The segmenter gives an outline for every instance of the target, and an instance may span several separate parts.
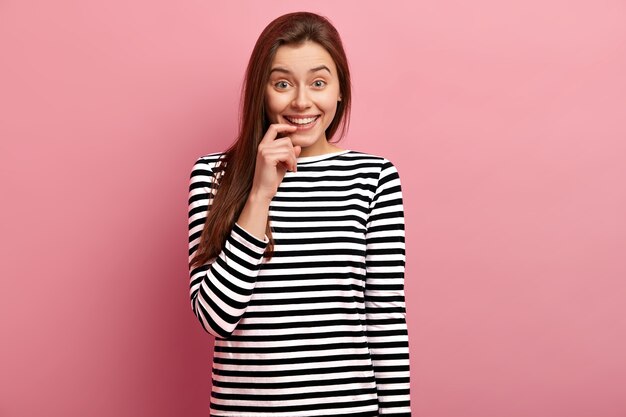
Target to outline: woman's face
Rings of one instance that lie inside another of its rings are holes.
[[[265,92],[265,104],[268,117],[271,123],[284,123],[298,126],[298,130],[288,134],[294,145],[302,146],[302,155],[325,153],[329,150],[325,132],[335,116],[340,95],[339,81],[335,64],[329,53],[321,46],[315,42],[307,41],[299,46],[283,45],[278,48],[271,66],[270,76]]]

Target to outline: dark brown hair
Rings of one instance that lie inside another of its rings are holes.
[[[326,131],[326,137],[329,141],[341,126],[339,138],[335,143],[343,137],[348,128],[351,102],[351,83],[348,63],[341,39],[337,31],[327,18],[310,12],[294,12],[276,18],[261,33],[252,51],[241,92],[239,126],[239,133],[237,139],[227,150],[214,169],[212,190],[218,190],[209,202],[210,207],[196,254],[189,264],[193,266],[204,264],[219,254],[245,204],[252,186],[258,146],[270,124],[265,107],[265,90],[269,77],[270,68],[277,50],[280,46],[288,44],[299,45],[306,41],[316,42],[327,50],[336,65],[342,100],[338,102],[335,116]],[[270,259],[273,254],[273,241],[269,218],[266,227],[266,234],[270,241],[265,254]]]

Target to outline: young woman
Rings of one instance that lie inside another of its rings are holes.
[[[350,77],[346,56],[338,32],[326,18],[312,13],[301,12],[284,15],[271,22],[258,38],[248,65],[242,93],[242,110],[238,140],[226,151],[199,156],[191,171],[189,191],[189,247],[191,307],[204,329],[215,337],[210,416],[409,416],[409,356],[403,285],[405,261],[404,216],[400,179],[396,168],[387,158],[338,147],[330,140],[341,126],[341,138],[348,123],[351,98]]]

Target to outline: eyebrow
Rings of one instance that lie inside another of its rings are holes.
[[[320,65],[309,70],[309,73],[313,73],[322,70],[326,70],[330,74],[332,74],[329,68],[325,65]],[[275,67],[270,71],[270,75],[274,72],[280,72],[288,74],[292,73],[288,70],[282,67]]]

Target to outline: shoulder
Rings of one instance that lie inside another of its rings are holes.
[[[193,164],[191,175],[193,177],[204,175],[210,175],[213,171],[213,170],[220,160],[225,154],[225,152],[215,152],[206,154],[197,157]]]
[[[384,156],[356,150],[352,150],[344,156],[357,160],[362,161],[376,166],[380,170],[381,176],[392,173],[398,174],[397,168],[393,162],[388,158]]]
[[[210,169],[214,168],[219,161],[225,154],[225,152],[214,152],[199,156],[195,161],[195,165],[197,164],[202,165]]]

